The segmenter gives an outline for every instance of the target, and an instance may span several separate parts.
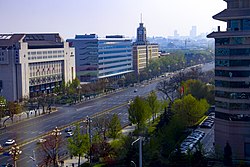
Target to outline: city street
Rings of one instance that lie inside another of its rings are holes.
[[[36,162],[32,160],[33,154],[33,149],[38,157],[37,150],[37,139],[51,131],[56,127],[61,128],[79,121],[85,120],[87,116],[91,117],[96,115],[97,113],[106,112],[117,113],[121,119],[122,125],[128,124],[128,119],[127,104],[129,100],[131,100],[137,96],[145,96],[150,92],[155,89],[159,79],[163,79],[162,77],[157,80],[150,83],[134,87],[130,87],[119,92],[113,93],[103,97],[98,98],[75,105],[59,107],[57,112],[53,112],[50,114],[39,117],[34,118],[11,125],[4,129],[0,130],[0,144],[4,146],[6,152],[9,149],[3,144],[9,139],[16,139],[17,144],[21,144],[22,153],[17,163],[20,166],[35,166]],[[12,163],[11,157],[3,154],[0,157],[0,165],[8,163]],[[206,70],[212,69],[214,65],[204,66]],[[211,137],[207,137],[209,138],[205,140],[210,140]],[[133,91],[137,88],[137,92]]]

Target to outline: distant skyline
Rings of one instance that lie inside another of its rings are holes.
[[[164,37],[173,36],[175,29],[182,36],[188,36],[192,26],[197,26],[197,36],[201,33],[210,33],[213,29],[217,29],[217,26],[222,26],[221,30],[225,30],[226,24],[212,19],[212,16],[218,13],[226,8],[226,3],[222,0],[143,0],[58,0],[44,0],[40,1],[36,0],[0,0],[0,21],[1,19],[0,33],[24,33],[59,32],[64,39],[73,38],[77,34],[85,34],[96,33],[97,35],[102,37],[111,34],[119,34],[124,35],[127,37],[136,37],[136,29],[140,22],[140,17],[142,12],[143,19],[142,20],[147,29],[147,37],[160,36]]]

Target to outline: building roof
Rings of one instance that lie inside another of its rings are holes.
[[[225,31],[213,32],[207,35],[208,38],[217,38],[232,37],[250,37],[250,30],[248,31]]]
[[[250,8],[245,8],[247,9],[226,9],[219,13],[213,16],[214,19],[224,21],[235,19],[249,19],[250,17],[249,12],[250,14]]]
[[[29,48],[34,48],[39,47],[37,48],[56,47],[63,47],[63,40],[59,35],[59,33],[41,33],[39,34],[0,34],[0,47],[4,47],[6,48],[12,46],[17,43],[22,41],[23,42],[27,42]]]
[[[24,34],[0,34],[0,47],[7,47],[12,46],[23,38]]]

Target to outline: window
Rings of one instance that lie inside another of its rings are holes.
[[[0,93],[2,91],[3,87],[3,82],[4,81],[0,80]]]
[[[250,143],[245,143],[245,157],[248,157],[249,159],[250,155]]]

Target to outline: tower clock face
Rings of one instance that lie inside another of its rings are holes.
[[[139,33],[140,35],[144,33],[143,32],[142,30],[139,30]]]

